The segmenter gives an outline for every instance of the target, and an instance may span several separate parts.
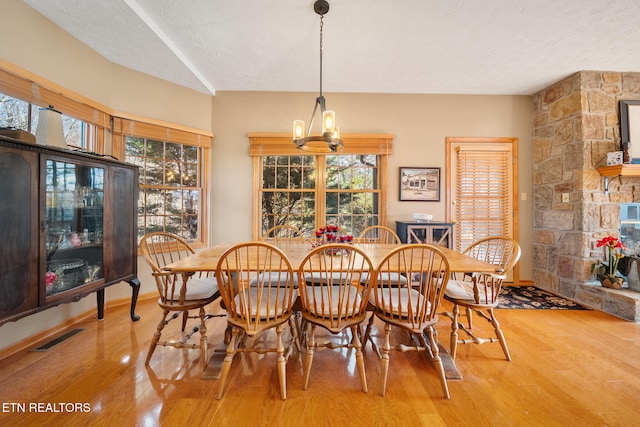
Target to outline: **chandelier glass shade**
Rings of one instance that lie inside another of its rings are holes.
[[[314,10],[320,17],[320,88],[319,95],[316,100],[310,122],[307,129],[303,120],[294,120],[293,125],[293,141],[299,150],[316,153],[329,153],[342,151],[344,147],[340,136],[340,132],[339,128],[336,124],[335,111],[326,109],[325,99],[322,93],[322,67],[323,45],[323,20],[324,16],[329,10],[329,3],[325,0],[317,0],[314,4]],[[322,119],[322,134],[311,135],[314,118],[318,112],[318,106]]]

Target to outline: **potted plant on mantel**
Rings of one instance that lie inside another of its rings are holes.
[[[601,283],[603,287],[614,289],[621,289],[624,281],[624,278],[617,275],[617,269],[619,261],[624,256],[622,251],[626,249],[625,247],[618,237],[606,236],[596,242],[596,247],[605,247],[605,262],[601,263],[598,265],[594,265],[594,271],[598,279]]]

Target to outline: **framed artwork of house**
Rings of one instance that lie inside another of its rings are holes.
[[[399,201],[440,201],[440,167],[400,167],[400,176]]]

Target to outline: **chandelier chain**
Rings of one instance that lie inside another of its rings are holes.
[[[320,55],[320,89],[319,93],[321,97],[322,95],[322,76],[323,54],[323,22],[324,14],[321,14],[320,17],[320,51],[319,49]]]

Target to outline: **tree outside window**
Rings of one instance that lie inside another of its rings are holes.
[[[366,226],[380,224],[380,187],[377,155],[325,155],[317,156],[308,155],[304,156],[262,156],[261,217],[261,234],[276,225],[292,225],[302,230],[309,237],[315,228],[328,224],[337,224],[351,234],[358,235]],[[323,178],[318,180],[318,174]]]
[[[201,240],[200,232],[201,210],[201,189],[200,164],[203,149],[195,146],[132,136],[127,136],[125,140],[125,160],[140,167],[140,191],[138,215],[138,234],[140,238],[145,234],[156,231],[164,231],[174,233],[190,241]]]

